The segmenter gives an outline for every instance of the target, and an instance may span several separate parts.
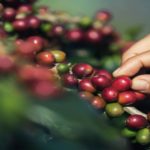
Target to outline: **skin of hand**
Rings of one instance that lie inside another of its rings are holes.
[[[125,75],[131,77],[133,76],[140,71],[141,68],[150,68],[150,35],[147,36],[135,44],[125,52],[122,56],[122,60],[121,65],[118,69],[113,72],[113,76],[116,77],[123,75]],[[144,75],[140,75],[133,78],[132,83],[132,89],[136,90],[141,92],[150,94],[150,75],[148,74],[142,74]]]

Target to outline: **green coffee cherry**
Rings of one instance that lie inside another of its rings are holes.
[[[4,28],[6,32],[13,32],[14,30],[14,29],[11,23],[9,22],[5,22],[4,24]]]
[[[145,129],[142,129],[137,132],[136,139],[137,142],[143,145],[149,144],[150,142],[150,132],[148,128],[143,128]]]
[[[136,131],[131,130],[127,128],[124,128],[121,133],[124,137],[131,138],[136,136]]]
[[[52,26],[50,23],[42,23],[40,28],[42,28],[40,29],[44,32],[47,32],[51,30]]]
[[[68,72],[69,72],[69,65],[67,64],[58,64],[56,68],[59,74],[64,74]]]
[[[109,103],[111,104],[107,104],[106,107],[106,113],[111,117],[117,117],[121,116],[124,112],[123,107],[118,103]]]
[[[92,21],[91,18],[87,17],[83,17],[83,19],[82,17],[79,23],[80,26],[84,28],[86,28],[92,25]]]
[[[64,62],[66,58],[66,54],[62,51],[58,50],[52,50],[51,52],[53,55],[55,59],[56,63],[60,63]]]

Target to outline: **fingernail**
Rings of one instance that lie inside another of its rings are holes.
[[[143,92],[148,90],[149,89],[149,85],[147,81],[143,80],[133,80],[132,83],[132,87],[135,91],[136,90]]]
[[[119,68],[112,73],[114,74],[112,75],[117,76],[120,71],[120,68]]]

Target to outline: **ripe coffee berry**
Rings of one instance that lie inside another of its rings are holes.
[[[41,23],[40,19],[39,19],[35,16],[29,16],[27,19],[27,20],[29,27],[29,28],[34,29],[35,29],[39,28]]]
[[[21,19],[17,19],[14,21],[13,22],[13,28],[17,31],[21,32],[21,31],[25,32],[29,27],[27,21],[27,19],[25,18]]]
[[[100,75],[98,76],[91,77],[93,78],[91,80],[93,85],[97,90],[102,90],[107,87],[111,84],[111,80],[106,77],[107,76]]]
[[[102,92],[102,97],[108,102],[112,102],[117,101],[118,97],[118,92],[115,88],[111,87],[109,87],[105,88]]]
[[[112,17],[110,13],[111,12],[109,12],[105,10],[101,11],[98,11],[96,15],[96,19],[101,21],[105,22],[109,21]]]
[[[92,84],[90,79],[85,79],[87,78],[83,79],[79,82],[79,90],[83,91],[87,91],[93,93],[96,91],[96,90]]]
[[[42,37],[38,36],[31,36],[26,40],[33,43],[36,50],[37,51],[41,50],[42,49],[44,45],[44,41]]]
[[[144,100],[146,97],[146,95],[142,93],[135,91],[137,92],[134,92],[136,96],[136,100],[139,101]]]
[[[73,29],[69,31],[68,30],[66,37],[70,42],[80,42],[83,38],[83,34],[82,30],[78,29]]]
[[[96,30],[92,29],[88,31],[87,31],[85,35],[86,42],[87,41],[91,43],[99,43],[101,41],[102,37],[101,34]]]
[[[132,91],[127,91],[119,93],[119,95],[118,99],[119,103],[123,105],[127,105],[135,103],[137,99],[136,96],[136,94]]]
[[[43,65],[50,66],[54,64],[55,60],[54,56],[52,55],[53,54],[47,51],[43,51],[45,52],[42,52],[38,54],[37,54],[36,58],[38,63],[41,65]]]
[[[146,119],[147,118],[142,117],[144,116],[138,115],[131,115],[127,118],[126,122],[126,126],[133,129],[139,129],[144,128],[147,124],[148,123]]]
[[[66,87],[73,88],[77,88],[78,84],[78,81],[76,77],[72,74],[68,74],[70,73],[63,75],[62,78],[63,85]]]
[[[124,91],[128,90],[131,86],[131,79],[125,76],[122,76],[117,78],[113,81],[112,86],[113,87],[120,92],[123,91]]]
[[[79,93],[80,98],[84,100],[91,101],[94,97],[95,96],[91,93],[86,91],[83,91]]]
[[[103,69],[100,69],[102,70],[96,70],[95,75],[96,76],[102,75],[107,77],[108,79],[112,80],[112,77],[111,72],[110,74],[107,70]]]
[[[2,18],[5,20],[9,21],[13,21],[15,18],[16,14],[16,10],[12,8],[5,8],[2,14]]]
[[[83,63],[79,63],[79,64],[74,65],[72,69],[72,71],[76,77],[77,76],[79,78],[87,77],[91,75],[92,75],[93,71],[93,67],[91,65]]]
[[[103,98],[99,96],[97,96],[93,97],[93,99],[91,101],[92,106],[94,106],[94,108],[99,109],[104,109],[106,104],[106,103]]]

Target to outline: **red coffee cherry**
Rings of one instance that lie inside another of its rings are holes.
[[[95,96],[91,101],[92,106],[94,106],[94,108],[99,109],[104,109],[106,105],[106,103],[103,98],[99,96]]]
[[[27,18],[28,26],[32,29],[38,29],[39,28],[41,23],[40,19],[35,16],[30,16]]]
[[[111,84],[111,80],[109,79],[105,76],[101,75],[97,76],[92,77],[91,81],[94,87],[98,90],[102,90],[107,87]]]
[[[102,92],[102,96],[104,99],[105,100],[108,102],[113,102],[118,100],[118,92],[115,88],[111,87],[109,87],[105,88]]]
[[[51,33],[52,31],[52,36],[56,36],[57,37],[62,36],[65,32],[65,28],[61,25],[57,25],[53,26],[52,30]]]
[[[101,21],[105,22],[109,21],[112,17],[111,13],[106,10],[100,10],[102,11],[98,11],[96,14],[96,19]]]
[[[80,98],[85,100],[89,101],[93,100],[91,99],[95,97],[94,96],[92,93],[85,91],[83,91],[79,93]]]
[[[19,7],[17,11],[19,13],[31,14],[33,10],[32,11],[32,6],[29,4],[24,4],[20,6]]]
[[[79,63],[79,64],[74,65],[72,69],[72,71],[76,77],[77,76],[79,78],[87,77],[91,75],[93,72],[93,67],[91,65],[83,63]]]
[[[2,15],[2,18],[7,21],[13,21],[15,18],[16,14],[16,10],[13,8],[5,8]]]
[[[96,90],[92,84],[91,81],[91,79],[85,79],[87,78],[83,79],[79,82],[79,90],[83,91],[87,91],[93,93],[96,91]]]
[[[44,41],[42,37],[38,36],[31,36],[26,40],[33,43],[36,50],[38,51],[42,49],[44,45]]]
[[[127,91],[119,93],[119,95],[118,100],[120,104],[125,105],[129,105],[135,103],[137,99],[136,96],[136,94],[132,91]]]
[[[17,19],[14,21],[13,22],[13,28],[17,31],[22,32],[20,31],[25,31],[29,28],[28,23],[26,18],[21,18],[23,19]]]
[[[102,37],[103,36],[99,33],[101,32],[96,31],[98,30],[92,29],[88,31],[87,31],[85,35],[86,42],[87,41],[91,43],[97,44],[101,41]]]
[[[146,95],[142,93],[135,91],[137,92],[134,92],[136,96],[136,100],[139,101],[144,100],[146,97]]]
[[[49,66],[53,65],[55,61],[55,59],[52,53],[48,52],[49,51],[46,51],[38,53],[36,57],[37,61],[40,65],[44,65]]]
[[[146,119],[146,118],[143,117],[143,116],[135,114],[136,115],[131,115],[127,118],[126,123],[127,127],[134,129],[140,129],[146,127],[147,123],[148,123]]]
[[[67,32],[66,37],[70,42],[80,42],[83,38],[83,34],[82,30],[78,29],[74,29],[70,30]]]
[[[71,88],[76,88],[78,85],[78,81],[76,77],[72,74],[68,74],[70,73],[63,75],[62,77],[62,81],[64,85],[65,86]]]
[[[100,69],[102,70],[96,70],[95,75],[96,76],[102,75],[107,77],[108,79],[112,80],[112,77],[111,72],[110,74],[107,70],[103,69]]]
[[[130,89],[131,85],[131,83],[132,83],[130,78],[126,76],[120,76],[122,77],[117,77],[112,83],[112,87],[113,87],[120,92],[125,91]]]

